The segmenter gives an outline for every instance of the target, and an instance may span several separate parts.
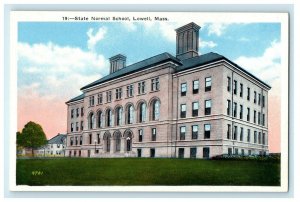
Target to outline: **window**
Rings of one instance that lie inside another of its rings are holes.
[[[193,117],[198,116],[199,103],[197,102],[193,102],[192,105],[192,115]]]
[[[257,131],[254,131],[254,143],[257,143]]]
[[[241,82],[240,87],[240,97],[243,97],[243,84]]]
[[[76,117],[79,117],[79,108],[77,108],[76,111]]]
[[[231,125],[229,124],[227,124],[227,139],[231,139]]]
[[[151,139],[152,141],[156,141],[156,128],[152,128],[152,135]]]
[[[133,86],[134,88],[133,84],[131,84],[127,86],[127,97],[132,97],[133,95]]]
[[[262,107],[265,107],[265,96],[262,96]]]
[[[192,139],[198,139],[198,125],[193,125],[192,128]]]
[[[141,129],[138,130],[139,136],[139,142],[142,142],[143,140],[143,130]]]
[[[93,129],[94,127],[94,114],[92,111],[89,116],[89,129]]]
[[[211,91],[211,83],[212,85],[211,81],[211,77],[207,77],[206,79],[205,77],[205,92],[210,91]]]
[[[178,151],[178,158],[184,158],[184,148],[179,148]]]
[[[227,100],[227,115],[231,116],[230,115],[231,107],[231,101],[229,100]]]
[[[107,101],[108,103],[112,101],[112,92],[111,91],[107,91],[106,94]]]
[[[265,126],[265,114],[263,114],[262,117],[262,125]]]
[[[259,132],[258,135],[258,144],[261,144],[261,132]]]
[[[256,91],[254,91],[254,103],[256,103],[256,98],[257,94],[256,96]]]
[[[82,145],[82,144],[83,139],[81,135],[80,137],[80,145]]]
[[[78,145],[78,137],[75,137],[75,145]]]
[[[152,103],[151,110],[152,110],[151,114],[152,118],[152,120],[159,120],[160,114],[160,104],[159,100],[154,100]]]
[[[247,111],[247,121],[250,121],[250,108],[248,106]]]
[[[151,91],[155,91],[159,90],[160,85],[159,84],[159,78],[157,77],[158,78],[151,79]]]
[[[152,148],[150,150],[150,157],[153,158],[155,157],[155,150],[156,149]]]
[[[258,123],[260,126],[261,122],[261,114],[262,113],[258,112]]]
[[[256,110],[254,110],[254,113],[253,122],[256,123]]]
[[[233,139],[236,140],[237,140],[237,126],[234,126],[234,130]]]
[[[235,155],[238,155],[238,148],[235,148]]]
[[[197,150],[197,148],[190,148],[190,158],[196,158]]]
[[[258,94],[258,105],[260,105],[261,101],[261,94]]]
[[[74,118],[74,109],[72,109],[71,112],[71,118]]]
[[[97,128],[101,128],[102,126],[102,111],[98,111],[97,114]]]
[[[89,104],[90,108],[92,106],[94,106],[94,96],[90,96],[89,99]]]
[[[187,88],[187,84],[186,83],[182,83],[181,86],[181,96],[186,96]]]
[[[77,121],[76,124],[76,131],[79,131],[79,126]]]
[[[205,115],[210,115],[211,113],[211,100],[205,100]]]
[[[84,116],[84,107],[82,107],[81,110],[81,116]]]
[[[106,125],[107,127],[111,127],[112,125],[112,113],[111,109],[108,109],[106,113]]]
[[[116,99],[118,100],[122,98],[122,88],[117,88],[116,91]]]
[[[197,94],[199,91],[199,80],[194,80],[193,83],[193,94]]]
[[[248,150],[248,155],[251,155],[251,150]]]
[[[181,108],[180,117],[181,118],[186,118],[186,104],[181,104],[180,110]]]
[[[249,102],[250,98],[250,88],[248,86],[247,91],[247,99]]]
[[[89,144],[92,144],[92,134],[89,134]]]
[[[119,126],[121,125],[122,121],[122,114],[123,110],[122,107],[118,107],[116,110],[116,125]]]
[[[97,134],[97,144],[100,144],[100,134]]]
[[[228,155],[231,156],[232,154],[232,148],[228,148]]]
[[[209,158],[210,154],[209,155],[210,151],[208,147],[204,147],[203,150],[203,158]]]
[[[241,155],[244,156],[245,155],[244,150],[245,149],[241,149]]]
[[[73,143],[73,137],[71,137],[70,140],[70,144],[72,147]]]
[[[227,91],[230,92],[231,90],[231,78],[229,77],[227,77]]]
[[[139,106],[139,120],[140,124],[141,122],[145,122],[146,118],[146,104],[145,103],[141,103]]]
[[[233,89],[235,96],[237,93],[237,82],[238,81],[234,80],[234,89]]]
[[[181,126],[180,129],[180,140],[185,140],[186,127],[185,126]]]
[[[237,103],[235,101],[234,103],[233,116],[236,117],[237,115]]]
[[[139,82],[138,85],[138,94],[144,94],[145,92],[145,81],[141,81],[143,82]]]
[[[205,132],[204,135],[204,139],[209,139],[210,137],[211,129],[211,125],[209,124],[205,124],[204,127]]]
[[[71,132],[73,132],[74,128],[74,123],[71,123]]]
[[[250,138],[251,134],[250,129],[246,130],[248,131],[247,134],[247,142],[251,142],[250,141],[251,136]]]
[[[137,149],[137,155],[138,153],[137,157],[141,157],[142,155],[142,150],[141,149]]]
[[[264,132],[262,135],[262,144],[265,145],[266,143],[266,136]]]
[[[81,132],[84,128],[84,123],[85,122],[81,121]]]
[[[243,119],[243,105],[240,105],[240,119]]]
[[[241,127],[240,134],[240,141],[243,141],[243,127]]]
[[[132,124],[133,123],[134,109],[132,105],[129,105],[127,109],[127,124]]]
[[[103,102],[103,94],[101,93],[99,93],[97,98],[98,104],[102,104]]]

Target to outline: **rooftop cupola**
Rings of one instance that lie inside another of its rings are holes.
[[[190,23],[185,25],[181,27],[176,29],[176,57],[181,60],[182,60],[198,56],[199,42],[199,29],[202,28],[193,22]]]
[[[109,57],[110,63],[110,74],[115,72],[125,67],[126,65],[126,56],[122,55],[123,54],[119,54],[114,56],[110,58]]]

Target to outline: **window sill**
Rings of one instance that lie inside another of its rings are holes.
[[[161,91],[159,90],[154,90],[150,91],[150,93],[153,93]]]
[[[145,94],[147,93],[140,93],[142,94],[137,94],[137,96],[147,95]]]

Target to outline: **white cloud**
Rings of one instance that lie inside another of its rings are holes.
[[[273,41],[270,46],[264,52],[262,56],[254,57],[248,57],[242,56],[238,58],[234,61],[236,63],[247,70],[255,75],[259,76],[258,77],[272,86],[274,84],[280,82],[281,64],[281,53],[282,49],[281,47],[281,43],[276,41]]]
[[[228,25],[227,23],[211,23],[213,24],[208,24],[207,28],[208,30],[208,35],[215,35],[220,36],[224,33],[225,29],[229,26]]]
[[[205,41],[200,38],[199,39],[199,48],[213,48],[217,46],[219,44],[214,43],[216,42],[210,41]]]
[[[93,52],[88,51],[84,51],[78,48],[68,47],[62,47],[52,43],[44,44],[35,44],[31,45],[27,43],[18,43],[18,71],[20,76],[18,79],[18,89],[20,94],[25,96],[29,93],[37,93],[41,96],[49,98],[49,99],[61,97],[68,99],[79,94],[81,87],[101,77],[101,73],[106,71],[105,67],[107,67],[108,63],[104,57]]]
[[[132,31],[136,31],[137,27],[133,22],[129,22],[126,21],[121,23],[123,26],[123,28],[124,26],[126,30],[132,32]]]
[[[104,37],[107,32],[107,28],[105,27],[100,27],[95,34],[93,34],[94,30],[95,29],[91,28],[87,31],[88,40],[87,43],[89,51],[90,50],[94,50],[95,45],[104,38]]]

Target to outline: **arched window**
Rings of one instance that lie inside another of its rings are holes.
[[[97,127],[100,128],[102,127],[102,111],[99,111],[97,114]]]
[[[159,120],[160,112],[160,105],[159,100],[154,100],[152,103],[152,120]]]
[[[145,103],[141,103],[139,106],[139,120],[140,124],[141,122],[145,122],[146,118],[146,104]]]
[[[118,107],[116,110],[115,114],[116,113],[115,115],[116,117],[116,125],[119,126],[122,124],[122,115],[123,111],[121,107]]]
[[[92,111],[89,115],[88,121],[89,125],[89,129],[93,129],[94,127],[94,114]]]
[[[124,132],[125,142],[125,147],[127,152],[132,151],[132,140],[133,136],[131,130],[127,130]]]
[[[104,145],[104,151],[109,152],[110,152],[111,137],[110,133],[109,132],[105,132],[104,137],[103,135]]]
[[[133,123],[134,109],[132,105],[130,105],[129,107],[128,105],[127,112],[127,122],[128,124],[132,124]]]
[[[106,123],[107,127],[111,127],[112,125],[112,113],[111,109],[108,109],[106,113]]]
[[[114,134],[115,142],[115,150],[116,152],[120,152],[121,138],[121,133],[118,131],[117,130]]]

